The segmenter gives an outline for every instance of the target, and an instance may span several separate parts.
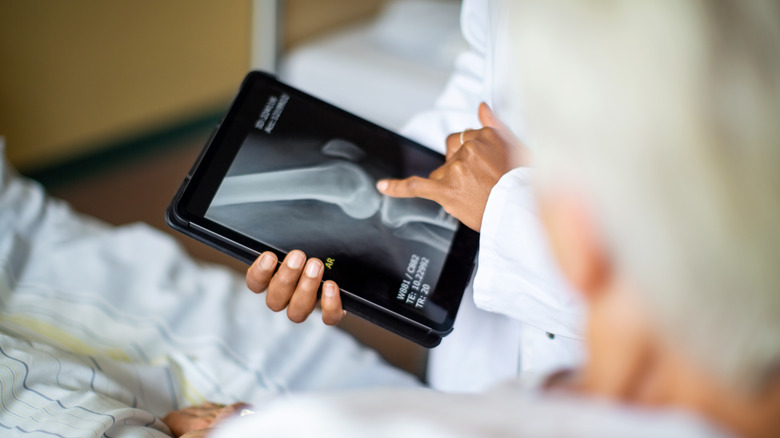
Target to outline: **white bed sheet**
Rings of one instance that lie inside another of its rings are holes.
[[[202,265],[189,258],[168,235],[142,224],[114,228],[74,213],[65,203],[48,198],[39,185],[19,177],[4,165],[2,141],[0,137],[0,436],[119,437],[168,436],[168,429],[158,418],[170,411],[209,400],[224,403],[242,401],[261,405],[269,398],[292,392],[371,386],[418,386],[413,377],[393,368],[339,330],[323,325],[316,314],[303,324],[292,324],[285,315],[269,312],[263,299],[246,290],[243,277],[222,267]]]

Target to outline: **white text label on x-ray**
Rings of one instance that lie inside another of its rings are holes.
[[[289,100],[289,95],[283,92],[279,97],[275,96],[270,96],[263,109],[257,121],[254,125],[256,129],[262,130],[269,134],[271,133],[282,114],[286,105]]]

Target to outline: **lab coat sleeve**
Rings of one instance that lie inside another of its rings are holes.
[[[477,109],[480,103],[489,99],[485,83],[487,63],[486,56],[489,50],[490,39],[488,37],[488,10],[485,0],[464,0],[461,12],[461,30],[470,48],[457,57],[453,72],[444,90],[432,109],[420,113],[410,120],[401,132],[406,136],[440,153],[445,153],[445,139],[449,134],[462,131],[468,128],[476,129],[481,127],[477,115]]]
[[[583,305],[580,298],[564,279],[553,258],[539,219],[531,183],[532,171],[527,168],[518,168],[504,175],[492,190],[483,217],[480,239],[479,267],[474,280],[474,299],[477,307],[487,311],[503,314],[548,332],[578,339],[582,339]]]

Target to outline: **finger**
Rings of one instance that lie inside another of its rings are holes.
[[[479,106],[478,111],[478,117],[483,127],[489,127],[497,129],[504,129],[505,125],[501,121],[495,114],[491,108],[485,102],[481,102]]]
[[[323,290],[321,302],[322,312],[322,320],[327,325],[335,325],[339,323],[346,313],[342,307],[339,288],[335,282],[328,280],[323,285]]]
[[[199,406],[192,407],[190,412],[197,416],[202,417],[206,417],[213,418],[219,411],[219,410],[223,409],[226,405],[219,403],[207,402]]]
[[[453,153],[460,147],[460,132],[456,132],[458,133],[453,133],[447,136],[445,141],[446,149],[446,157],[448,158]]]
[[[314,309],[317,298],[317,293],[323,273],[324,265],[319,259],[313,258],[308,260],[287,309],[288,318],[292,321],[298,323],[305,321]]]
[[[218,423],[229,417],[240,414],[241,410],[247,409],[251,407],[248,403],[238,402],[225,407],[220,410],[214,419],[214,424]]]
[[[277,312],[283,310],[288,304],[292,296],[300,278],[306,258],[305,254],[301,251],[297,250],[292,250],[286,257],[276,273],[271,280],[267,291],[266,304],[272,310]]]
[[[461,132],[457,132],[449,135],[446,140],[446,155],[445,153],[446,160],[449,160],[457,151],[462,145],[460,140]]]
[[[270,282],[278,262],[276,254],[270,251],[266,251],[260,255],[256,261],[248,268],[246,276],[246,282],[249,289],[253,292],[258,294],[265,292]]]
[[[444,192],[446,185],[443,181],[449,177],[453,172],[453,169],[462,166],[463,157],[462,157],[464,149],[462,148],[446,163],[433,171],[429,176],[429,180],[436,181],[439,185],[437,190],[438,194],[435,200],[436,202],[440,202],[444,200]]]
[[[479,136],[479,130],[467,129],[460,132],[454,133],[448,136],[446,140],[446,144],[447,148],[446,153],[446,160],[449,161],[452,157],[465,143],[473,140]]]
[[[436,169],[430,173],[428,178],[431,180],[435,180],[439,181],[441,180],[446,176],[448,164],[446,162],[445,164]]]
[[[494,129],[509,140],[519,142],[513,132],[495,113],[486,103],[482,102],[479,107],[478,112],[478,116],[483,127]]]
[[[395,180],[390,179],[380,180],[377,184],[377,189],[382,193],[388,196],[402,198],[419,197],[436,201],[441,197],[443,188],[440,182],[416,176],[413,176],[405,179]]]
[[[186,414],[181,411],[175,411],[167,414],[162,420],[171,430],[175,436],[181,436],[191,431],[207,428],[211,425],[212,420],[207,418],[193,417]]]

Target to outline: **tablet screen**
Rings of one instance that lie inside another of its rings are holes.
[[[383,178],[402,178],[414,175],[426,176],[444,162],[442,156],[406,139],[276,82],[259,81],[252,86],[241,110],[245,116],[226,121],[234,134],[229,162],[205,210],[205,219],[283,252],[300,249],[310,257],[319,257],[325,265],[325,279],[333,279],[342,288],[375,303],[410,314],[418,314],[435,323],[444,323],[463,294],[437,289],[460,223],[434,202],[418,198],[402,199],[384,196],[375,189],[376,182]]]

